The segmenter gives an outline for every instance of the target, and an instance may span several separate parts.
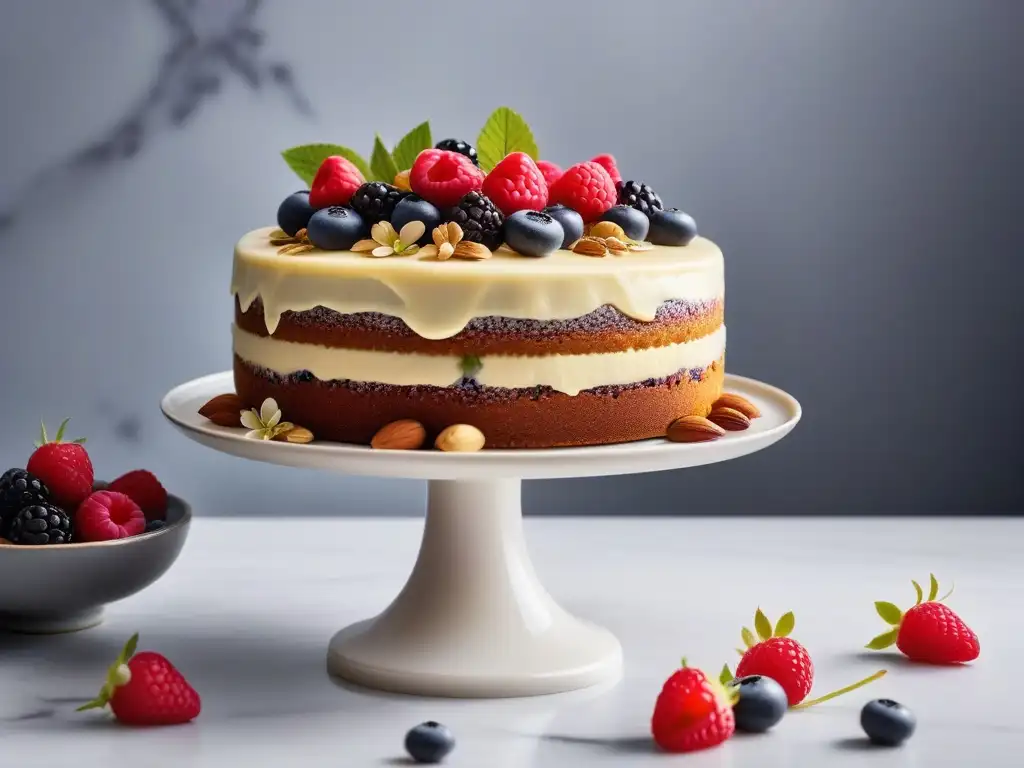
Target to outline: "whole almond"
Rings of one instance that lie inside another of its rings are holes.
[[[575,242],[572,246],[571,250],[578,254],[594,257],[603,257],[608,255],[608,249],[603,239],[591,236],[587,236]]]
[[[435,441],[435,447],[441,451],[450,452],[470,452],[477,451],[483,448],[485,443],[485,437],[481,431],[475,427],[467,424],[456,424],[445,428],[437,437]]]
[[[300,426],[296,426],[291,429],[277,435],[273,439],[280,442],[287,442],[297,444],[308,444],[314,440],[314,434],[309,430]]]
[[[426,430],[420,422],[410,419],[404,419],[389,423],[380,429],[373,437],[371,441],[371,447],[375,449],[398,450],[414,450],[420,448],[426,440]]]
[[[241,414],[243,409],[232,411],[226,410],[205,414],[205,418],[218,426],[229,427],[238,427],[242,426],[241,421]]]
[[[668,427],[666,437],[673,442],[702,442],[717,439],[725,434],[725,430],[721,427],[702,416],[690,415],[675,420]]]
[[[246,406],[235,393],[217,395],[201,407],[197,413],[207,418],[211,418],[210,414],[219,413],[230,412],[234,414],[234,425],[239,425],[239,415],[241,411],[246,410]]]
[[[745,414],[738,410],[733,408],[722,406],[713,408],[709,415],[708,420],[728,431],[741,431],[749,428],[751,421]]]
[[[456,244],[451,257],[456,259],[469,260],[481,260],[490,258],[492,253],[487,247],[480,243],[465,240],[461,240]]]
[[[713,409],[722,407],[731,408],[740,412],[745,415],[748,419],[754,419],[760,417],[761,413],[757,406],[745,398],[739,395],[731,393],[723,393],[712,405]]]

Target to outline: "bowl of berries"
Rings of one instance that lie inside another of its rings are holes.
[[[0,632],[53,633],[83,630],[101,623],[103,606],[135,594],[159,579],[176,560],[187,538],[192,511],[184,501],[168,493],[149,470],[132,470],[107,483],[95,481],[93,466],[82,440],[64,441],[65,421],[51,441],[43,428],[40,441],[24,467],[14,467],[0,475]]]

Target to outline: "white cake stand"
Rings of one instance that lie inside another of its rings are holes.
[[[602,476],[684,468],[732,459],[760,450],[783,438],[801,419],[800,403],[781,390],[747,378],[727,375],[725,390],[743,395],[758,405],[763,414],[750,428],[707,443],[680,444],[659,440],[599,447],[534,450],[489,450],[464,454],[433,451],[377,451],[368,447],[324,442],[301,445],[245,439],[244,430],[216,426],[198,415],[198,409],[213,396],[234,390],[230,371],[187,382],[168,393],[162,401],[162,412],[189,437],[216,450],[258,461],[361,475],[428,479],[427,519],[418,559],[404,589],[380,615],[343,629],[330,641],[327,666],[333,674],[363,686],[402,693],[460,697],[504,697],[556,693],[612,681],[621,674],[622,648],[609,631],[571,616],[554,601],[535,575],[524,540],[520,497],[521,479]]]

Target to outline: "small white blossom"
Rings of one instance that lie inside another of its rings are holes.
[[[282,413],[276,401],[272,398],[267,398],[262,404],[259,412],[254,408],[246,411],[242,411],[240,416],[241,424],[250,430],[245,434],[247,438],[266,440],[273,440],[276,436],[294,428],[293,424],[282,420]]]
[[[403,226],[400,232],[397,232],[389,221],[382,221],[373,225],[371,229],[371,239],[365,239],[358,242],[352,247],[352,251],[364,253],[374,257],[405,256],[412,255],[419,251],[419,247],[416,243],[422,236],[425,231],[425,225],[420,221],[409,222]]]

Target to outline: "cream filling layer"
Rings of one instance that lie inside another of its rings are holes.
[[[321,305],[340,313],[375,312],[400,318],[419,336],[429,339],[449,338],[460,332],[472,318],[492,316],[541,320],[565,320],[582,316],[609,304],[628,316],[641,321],[654,320],[658,308],[669,299],[704,302],[724,298],[724,258],[712,241],[699,237],[684,247],[655,246],[652,250],[602,258],[594,258],[562,250],[544,258],[527,258],[501,247],[489,260],[469,262],[412,256],[375,259],[357,253],[315,251],[299,255],[281,255],[269,242],[270,227],[249,232],[236,244],[231,288],[244,312],[260,296],[268,332],[273,334],[284,311],[306,311]]]
[[[705,367],[723,356],[726,344],[725,325],[708,335],[691,341],[663,346],[604,353],[535,356],[505,355],[484,356],[474,379],[483,386],[514,389],[547,386],[569,395],[600,386],[618,386],[671,376],[680,370]],[[426,385],[445,387],[455,384],[463,375],[460,357],[339,348],[282,340],[257,335],[233,326],[234,351],[242,360],[284,376],[306,370],[321,381],[348,380],[403,386]]]

